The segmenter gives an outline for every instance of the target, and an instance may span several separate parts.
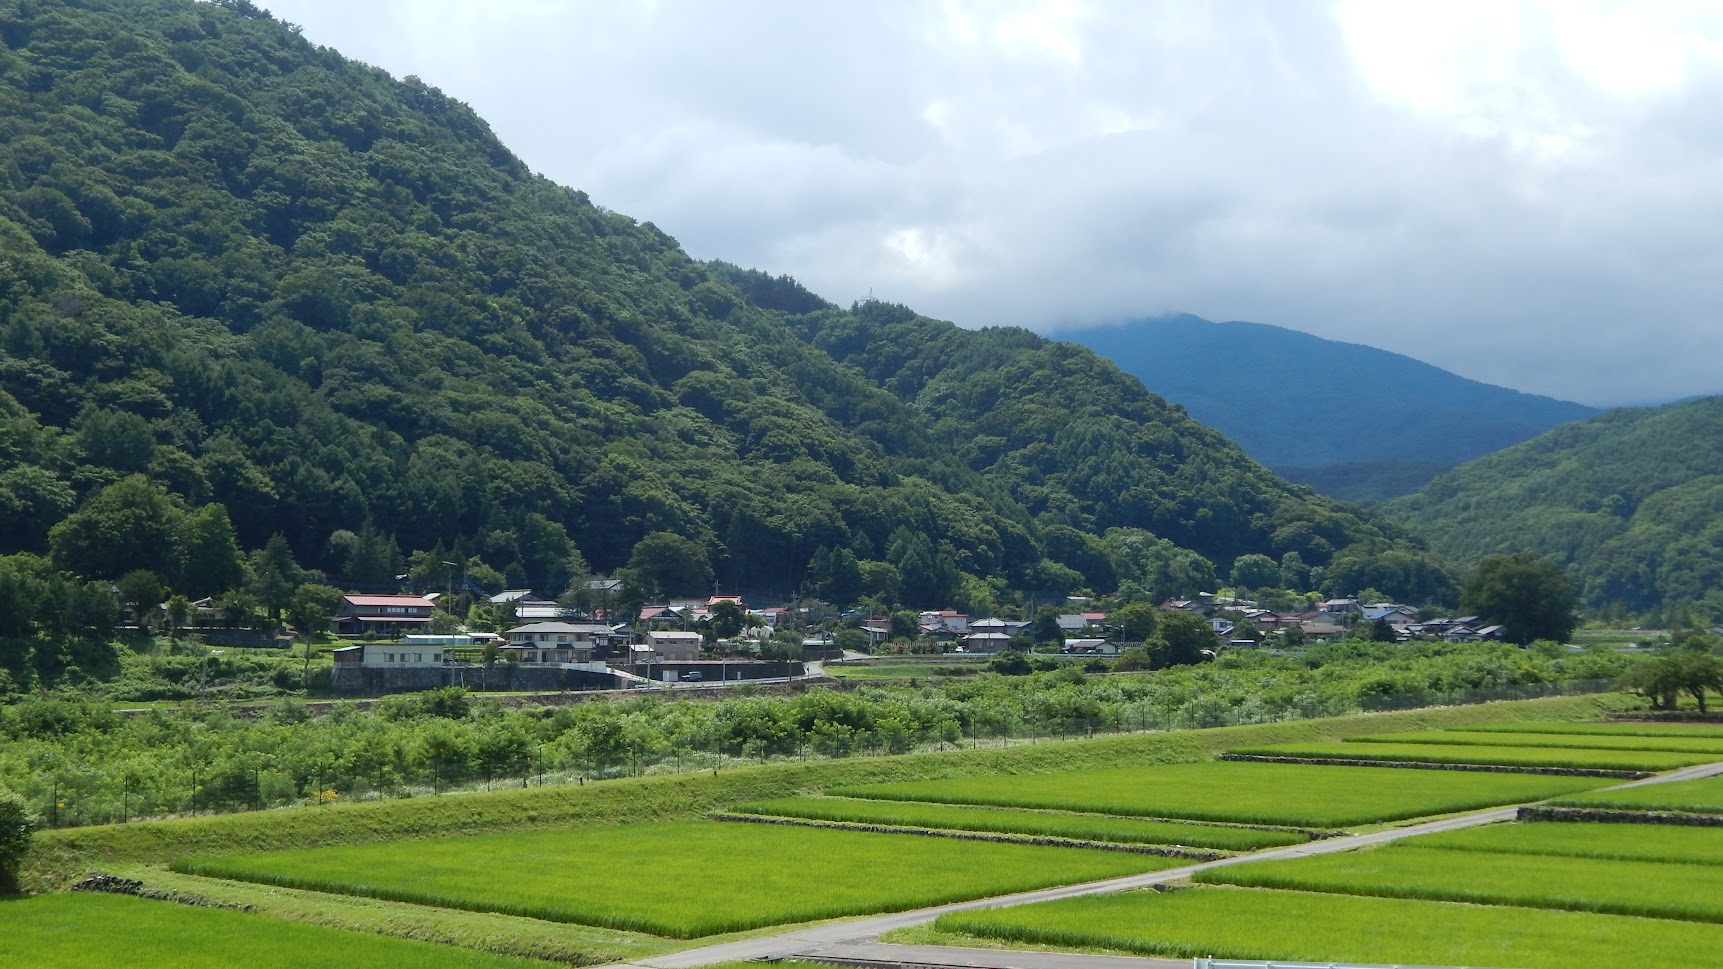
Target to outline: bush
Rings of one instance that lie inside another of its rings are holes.
[[[29,848],[32,836],[39,820],[31,814],[23,798],[9,789],[0,788],[0,894],[12,894],[18,892],[18,876],[21,863]]]

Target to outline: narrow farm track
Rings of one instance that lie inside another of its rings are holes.
[[[1521,805],[1509,805],[1366,834],[1334,838],[1137,875],[950,904],[792,930],[788,932],[681,951],[628,964],[636,969],[690,969],[726,961],[804,959],[864,967],[869,965],[923,967],[934,969],[1180,969],[1190,966],[1190,960],[1053,954],[1024,950],[1001,950],[885,944],[876,940],[885,933],[930,922],[941,915],[952,912],[1017,905],[1082,896],[1148,888],[1187,879],[1199,871],[1246,862],[1307,857],[1372,846],[1406,838],[1512,820]],[[1723,761],[1689,767],[1606,788],[1610,790],[1695,779],[1723,774]]]

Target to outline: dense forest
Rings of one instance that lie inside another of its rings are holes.
[[[1309,587],[1357,582],[1416,602],[1453,597],[1453,577],[1399,527],[1288,484],[1091,352],[1012,329],[967,331],[882,303],[835,308],[789,280],[691,259],[664,233],[532,174],[468,108],[412,77],[400,80],[311,43],[246,0],[0,0],[0,553],[0,589],[41,632],[80,613],[48,604],[136,571],[159,577],[166,591],[202,597],[263,576],[364,589],[393,588],[403,572],[422,585],[530,586],[555,596],[580,574],[624,572],[642,591],[782,594],[808,587],[914,607],[1062,596],[1078,587],[1159,596],[1211,587],[1241,555],[1269,556]]]
[[[1665,621],[1681,626],[1723,622],[1723,396],[1649,409],[1621,409],[1556,429],[1528,442],[1464,465],[1434,481],[1419,493],[1388,504],[1383,509],[1429,536],[1435,547],[1469,568],[1486,555],[1528,549],[1553,557],[1577,579],[1584,605],[1602,614]]]
[[[1595,412],[1591,407],[1474,381],[1412,358],[1359,344],[1329,340],[1277,326],[1246,322],[1215,323],[1188,314],[1069,332],[1061,335],[1095,350],[1240,444],[1252,457],[1294,481],[1346,500],[1373,502],[1413,492],[1441,472]]]

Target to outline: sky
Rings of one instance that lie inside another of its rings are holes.
[[[1504,0],[1419,2],[944,0],[259,0],[311,40],[401,76],[414,75],[471,105],[534,171],[674,235],[692,255],[790,275],[840,305],[871,294],[965,326],[1020,325],[1045,333],[1176,312],[1269,323],[1407,354],[1479,380],[1596,405],[1662,402],[1723,388],[1723,4]]]

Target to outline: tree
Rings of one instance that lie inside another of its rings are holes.
[[[291,604],[296,589],[301,582],[300,571],[285,537],[278,533],[269,540],[264,548],[253,554],[252,561],[253,578],[250,587],[251,593],[266,610],[272,623],[279,624],[284,610]]]
[[[183,592],[204,596],[216,595],[240,585],[245,580],[245,566],[225,507],[211,502],[187,516],[181,539],[183,557],[175,588]]]
[[[38,819],[31,813],[22,797],[6,788],[0,786],[0,894],[11,894],[20,891],[18,878],[20,866],[29,849],[33,834],[38,824]]]
[[[1522,645],[1543,638],[1566,643],[1576,625],[1577,592],[1574,581],[1554,562],[1529,551],[1511,555],[1486,557],[1467,579],[1461,599],[1461,610],[1505,626],[1508,638]]]
[[[1063,631],[1058,621],[1059,613],[1054,607],[1049,606],[1040,608],[1031,627],[1031,635],[1037,643],[1063,642]]]
[[[135,619],[140,629],[147,629],[146,616],[161,604],[165,593],[161,580],[153,571],[139,569],[128,572],[116,582],[120,602],[131,607]]]
[[[709,627],[716,639],[729,639],[740,634],[746,626],[747,615],[742,608],[735,603],[728,600],[722,600],[713,607],[709,620]]]
[[[1241,556],[1235,559],[1231,572],[1231,583],[1237,588],[1249,590],[1278,587],[1282,584],[1283,574],[1281,568],[1269,556],[1254,553]]]
[[[1108,617],[1107,622],[1116,629],[1122,642],[1145,642],[1153,635],[1159,623],[1159,611],[1155,606],[1141,602],[1133,602],[1122,606],[1112,612]]]
[[[1156,668],[1194,664],[1204,660],[1204,650],[1213,651],[1219,647],[1218,639],[1210,623],[1199,614],[1182,611],[1170,611],[1162,617],[1159,630],[1155,639],[1149,642],[1148,646]]]
[[[701,545],[676,533],[661,531],[647,534],[635,544],[625,571],[628,584],[656,593],[698,593],[710,588],[713,573],[707,552]]]
[[[133,475],[106,487],[94,495],[84,506],[54,526],[49,533],[50,552],[56,568],[90,578],[112,578],[140,568],[161,575],[173,575],[179,567],[179,540],[186,515],[159,485],[140,475]]]
[[[166,622],[168,627],[167,632],[170,637],[177,638],[179,631],[186,626],[189,619],[192,607],[190,602],[184,595],[176,594],[169,598],[164,607]]]
[[[862,575],[859,563],[854,553],[846,547],[832,548],[823,547],[816,551],[809,564],[807,582],[814,595],[842,608],[847,608],[862,594]]]
[[[1399,641],[1396,629],[1383,617],[1375,620],[1369,628],[1369,639],[1374,642],[1391,643]]]
[[[286,609],[288,623],[307,636],[325,631],[341,605],[343,594],[339,589],[320,584],[305,584],[294,590]]]

